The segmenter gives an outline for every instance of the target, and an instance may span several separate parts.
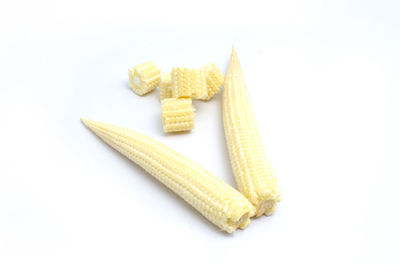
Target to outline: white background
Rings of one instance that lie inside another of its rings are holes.
[[[0,264],[140,264],[153,262],[177,264],[400,264],[399,252],[400,102],[400,5],[398,1],[131,1],[1,1],[0,10]],[[162,131],[158,93],[139,98],[128,87],[127,68],[151,59],[166,72],[174,65],[199,67],[212,60],[225,72],[232,44],[236,47],[245,73],[250,95],[268,154],[274,165],[283,191],[283,198],[275,215],[254,220],[246,230],[226,235],[143,171],[103,143],[80,123],[81,116],[133,129],[158,139],[194,160],[231,185],[235,185],[226,151],[222,123],[220,94],[208,103],[196,102],[195,130],[189,134],[165,135]]]

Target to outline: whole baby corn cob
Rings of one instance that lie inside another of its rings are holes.
[[[193,129],[194,127],[195,110],[192,104],[192,99],[182,98],[167,98],[162,101],[162,120],[164,132],[168,133],[173,132],[178,132],[189,131]]]
[[[160,81],[160,76],[161,70],[152,62],[146,62],[131,68],[128,71],[130,86],[135,93],[139,95],[143,95],[148,93],[155,89],[158,85]]]
[[[204,216],[213,223],[226,232],[231,233],[238,228],[243,228],[249,224],[249,217],[253,215],[255,210],[251,203],[241,194],[236,190],[211,174],[192,161],[157,141],[149,137],[133,131],[115,126],[91,120],[82,119],[83,123],[99,137],[122,154],[145,169],[149,173],[177,194],[196,209]]]
[[[264,215],[270,215],[275,211],[276,203],[280,201],[280,191],[276,178],[269,161],[266,156],[264,150],[255,120],[254,114],[249,101],[242,69],[237,55],[233,47],[227,74],[225,80],[222,98],[223,104],[223,118],[226,140],[230,156],[231,163],[237,184],[239,189],[253,204],[256,208],[256,216]]]

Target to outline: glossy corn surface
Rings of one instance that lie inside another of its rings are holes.
[[[280,190],[270,162],[267,158],[264,149],[247,93],[247,89],[238,56],[233,48],[228,69],[224,83],[223,94],[222,98],[223,102],[223,118],[226,140],[232,167],[238,188],[253,204],[256,208],[256,216],[272,214],[276,208],[276,204],[280,199]]]
[[[233,188],[217,178],[194,162],[161,143],[149,137],[133,131],[104,123],[83,119],[83,123],[99,137],[122,154],[143,168],[149,173],[191,205],[210,221],[224,231],[231,233],[238,228],[243,228],[248,225],[250,216],[254,214],[254,207],[243,195]]]

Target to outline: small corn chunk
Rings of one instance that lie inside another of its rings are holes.
[[[270,163],[265,154],[261,139],[255,120],[254,114],[249,101],[242,69],[237,55],[234,49],[233,49],[225,81],[222,98],[223,104],[223,118],[226,140],[230,156],[231,163],[237,184],[240,190],[253,204],[256,208],[256,216],[272,214],[276,210],[276,205],[280,200],[281,195],[277,180]]]
[[[175,98],[190,98],[192,94],[191,85],[190,70],[187,68],[182,68],[174,67],[171,72],[172,90],[172,96]]]
[[[148,93],[155,89],[158,85],[160,81],[160,76],[161,70],[152,62],[146,62],[135,67],[128,69],[128,73],[130,82],[130,86],[137,95],[143,95]]]
[[[206,100],[210,100],[215,94],[219,93],[221,87],[224,81],[224,76],[217,66],[213,63],[208,63],[204,68],[204,69],[206,76],[208,92],[208,96],[207,96]]]
[[[164,131],[167,133],[174,132],[178,132],[189,131],[193,129],[194,125],[195,110],[192,104],[192,100],[184,98],[176,99],[178,98],[169,98],[162,100],[162,119]]]
[[[191,69],[178,67],[174,67],[171,72],[172,90],[172,96],[175,98],[184,98],[203,99],[207,99],[208,95],[207,83],[205,73],[203,69]]]
[[[255,210],[251,203],[239,192],[210,173],[192,161],[163,144],[149,137],[136,132],[100,122],[82,119],[83,123],[98,136],[112,147],[132,161],[137,164],[178,195],[197,210],[210,221],[224,231],[231,233],[237,229],[245,227],[249,221],[249,217],[253,215]]]
[[[169,73],[165,73],[161,75],[161,78],[159,86],[160,91],[159,92],[159,97],[160,101],[161,101],[166,98],[170,98],[172,97],[171,80],[171,74]]]

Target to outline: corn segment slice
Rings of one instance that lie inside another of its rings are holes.
[[[249,222],[249,217],[253,215],[255,210],[251,203],[241,194],[236,190],[214,176],[194,162],[155,140],[142,134],[115,126],[90,120],[82,119],[83,123],[99,137],[122,154],[143,168],[166,186],[177,194],[197,210],[210,221],[226,232],[231,233],[238,228],[244,228]]]
[[[195,115],[194,110],[191,99],[182,98],[178,99],[174,98],[168,98],[163,100],[162,101],[162,116],[163,128],[166,133],[175,132],[189,131],[194,128],[194,119]]]
[[[205,73],[203,69],[191,69],[178,67],[174,67],[171,72],[172,90],[172,96],[175,98],[183,98],[206,99],[208,96],[208,91],[206,77]]]
[[[159,97],[160,101],[161,101],[166,98],[170,98],[172,97],[171,80],[171,74],[169,73],[165,73],[161,75],[161,78],[159,86],[160,91],[159,92]]]
[[[146,62],[135,67],[128,69],[128,73],[130,82],[130,86],[135,93],[139,95],[143,95],[148,93],[155,89],[158,85],[160,81],[160,76],[161,70],[152,62]]]
[[[217,66],[213,63],[208,63],[204,68],[204,70],[206,74],[207,85],[208,91],[208,95],[206,99],[206,100],[210,100],[215,94],[219,93],[221,87],[224,81],[224,76]]]
[[[240,190],[256,207],[256,216],[264,215],[270,215],[275,211],[276,203],[280,201],[280,190],[275,176],[270,163],[265,154],[264,150],[255,120],[254,114],[249,101],[242,69],[237,54],[233,48],[227,73],[225,80],[222,98],[223,104],[223,120],[227,145],[228,146],[231,163],[237,184]]]

